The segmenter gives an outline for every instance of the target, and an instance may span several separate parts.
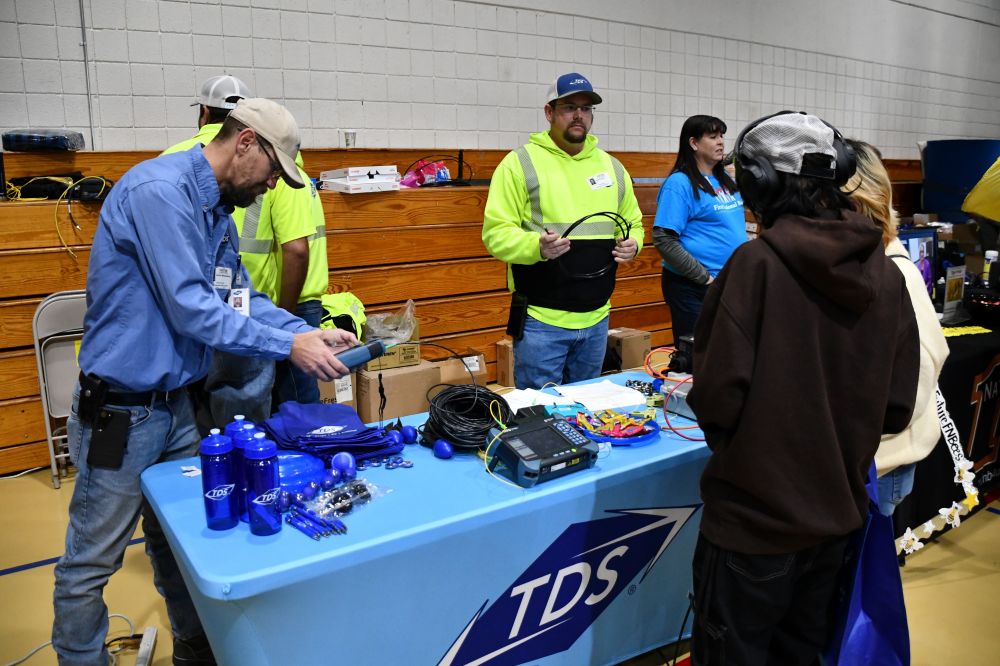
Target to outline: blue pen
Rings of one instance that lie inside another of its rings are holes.
[[[293,507],[293,514],[299,520],[312,527],[324,536],[329,535],[332,531],[329,525],[316,519],[306,513],[303,513],[299,507]]]
[[[295,509],[301,514],[325,527],[332,527],[332,525],[325,519],[307,507],[304,502],[296,499],[292,501]]]
[[[333,523],[334,529],[338,531],[341,534],[347,534],[347,528],[345,524],[341,520],[334,518],[331,522]]]
[[[291,526],[307,536],[315,540],[319,540],[319,537],[315,534],[309,529],[304,526],[294,517],[290,515],[286,519],[287,524],[291,525]]]
[[[302,522],[296,517],[291,515],[286,518],[286,522],[293,527],[307,536],[315,540],[319,540],[319,538],[309,526]]]
[[[295,517],[300,521],[301,521],[303,525],[310,529],[319,537],[326,537],[330,535],[330,532],[312,521],[310,521],[304,516],[299,515]]]

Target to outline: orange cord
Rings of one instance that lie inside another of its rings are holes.
[[[644,368],[649,375],[655,378],[662,379],[671,379],[666,376],[665,371],[676,349],[672,347],[665,346],[652,349],[645,357],[644,362]],[[666,363],[654,368],[651,363],[652,355],[666,353],[670,355]]]
[[[693,376],[689,376],[681,380],[676,380],[677,382],[665,396],[662,409],[663,415],[666,425],[663,429],[668,429],[678,436],[691,441],[706,441],[703,438],[690,437],[679,431],[683,430],[696,428],[699,426],[689,426],[675,427],[670,421],[668,414],[667,406],[670,396],[683,384],[693,381]]]

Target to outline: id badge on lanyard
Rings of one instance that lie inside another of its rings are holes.
[[[237,251],[237,257],[235,271],[225,266],[216,266],[213,286],[217,289],[225,289],[229,291],[227,303],[242,315],[250,317],[250,290],[242,285],[241,256]],[[223,240],[223,245],[229,242],[230,238],[228,232]]]
[[[229,293],[228,304],[241,314],[248,317],[250,316],[250,289],[242,286],[241,256],[237,254],[237,260],[235,276],[235,281]]]

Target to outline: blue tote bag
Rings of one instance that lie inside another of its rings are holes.
[[[844,567],[845,585],[836,618],[834,635],[824,654],[824,664],[843,666],[908,666],[910,662],[909,638],[902,584],[894,542],[892,518],[881,514],[878,509],[877,484],[875,467],[872,463],[866,487],[870,498],[868,515],[855,543],[854,556]]]

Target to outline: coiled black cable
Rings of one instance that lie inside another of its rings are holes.
[[[582,217],[574,222],[562,233],[561,238],[568,238],[570,233],[583,223],[595,218],[607,218],[614,223],[616,230],[616,240],[627,240],[630,235],[630,226],[627,220],[618,213],[609,211],[601,211]],[[597,270],[585,273],[573,273],[565,266],[564,254],[555,261],[563,273],[574,279],[592,279],[605,276],[615,270],[616,262],[613,255],[608,264]]]
[[[445,439],[457,450],[467,450],[485,449],[489,432],[492,427],[501,427],[494,417],[494,413],[504,425],[512,421],[515,416],[507,403],[500,395],[488,389],[476,385],[466,384],[464,385],[444,385],[446,388],[429,400],[428,418],[422,429],[421,444],[430,448],[437,439]],[[491,414],[491,405],[494,401],[498,405]]]

